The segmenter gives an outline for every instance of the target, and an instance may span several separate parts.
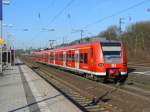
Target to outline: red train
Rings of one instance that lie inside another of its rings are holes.
[[[103,77],[104,81],[106,81],[110,79],[112,79],[116,82],[123,82],[127,79],[128,75],[127,70],[127,64],[126,51],[125,47],[123,43],[118,41],[105,41],[103,42],[98,41],[94,42],[90,42],[90,43],[74,45],[60,48],[49,50],[42,51],[38,52],[34,52],[33,54],[35,58],[34,59],[35,62],[45,63],[46,64],[58,67],[61,67],[65,69],[80,73],[80,74],[88,77],[92,77],[95,79],[102,79]]]

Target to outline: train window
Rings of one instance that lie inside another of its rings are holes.
[[[66,60],[68,62],[69,55],[67,53]]]
[[[68,54],[68,63],[70,60],[70,54]]]
[[[61,54],[61,61],[63,61],[63,54]]]
[[[59,53],[58,58],[59,62],[61,59],[61,55]]]
[[[88,58],[88,57],[87,53],[84,53],[84,63],[87,64]]]
[[[119,51],[104,51],[103,54],[106,55],[118,55],[119,56],[121,52]]]
[[[61,59],[61,55],[59,53],[58,58],[59,62]]]
[[[61,54],[61,61],[63,61],[63,54]]]
[[[121,54],[121,43],[119,42],[106,42],[108,43],[104,42],[106,43],[101,43],[103,51],[104,56],[120,56]]]
[[[57,54],[57,61],[59,61],[59,54]]]
[[[62,59],[62,57],[60,53],[59,55],[59,61],[63,60]]]
[[[57,54],[57,61],[59,61],[59,54]]]
[[[72,56],[72,62],[74,62],[75,58],[73,53]]]
[[[71,61],[71,54],[69,54],[69,61]]]
[[[49,57],[47,53],[46,55],[46,59],[50,58]]]
[[[101,45],[104,46],[112,46],[110,47],[115,46],[121,46],[121,43],[119,42],[102,42]]]
[[[45,55],[43,53],[43,59],[45,59]]]
[[[54,55],[52,53],[51,58],[51,60],[54,60]]]
[[[56,56],[55,59],[56,57],[56,61],[58,61],[58,54],[54,55]]]
[[[83,53],[80,53],[80,63],[83,63]]]
[[[69,62],[69,54],[67,54],[67,62]]]
[[[50,54],[49,56],[49,60],[51,61],[51,57],[52,58]]]
[[[60,61],[62,61],[62,54],[60,54]]]
[[[52,59],[52,54],[50,54],[50,57],[49,55],[50,58],[50,62]]]
[[[49,56],[51,62],[52,58],[52,55],[51,54]]]
[[[121,61],[121,43],[119,42],[106,42],[108,43],[104,42],[106,43],[101,43],[102,47],[103,53],[105,60],[106,63],[111,63],[109,62],[114,63],[120,63]]]

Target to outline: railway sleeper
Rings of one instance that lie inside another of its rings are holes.
[[[79,94],[76,92],[74,92],[74,90],[68,88],[63,84],[57,81],[55,80],[57,79],[52,79],[49,77],[43,74],[48,74],[38,69],[34,70],[41,73],[40,74],[44,75],[45,78],[52,83],[54,83],[57,88],[58,88],[63,92],[69,97],[79,104],[89,112],[96,112],[97,110],[97,112],[101,110],[102,106],[101,108],[99,104],[95,104],[97,105],[93,104],[92,100],[88,99],[87,99],[83,97]],[[74,95],[74,99],[73,97]]]

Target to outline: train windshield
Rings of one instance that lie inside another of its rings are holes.
[[[119,42],[109,42],[105,43],[101,43],[103,51],[104,58],[106,63],[108,62],[109,63],[113,63],[111,62],[116,63],[120,63],[121,59],[121,43]]]

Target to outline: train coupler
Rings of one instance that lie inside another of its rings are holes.
[[[117,78],[115,77],[119,77],[120,72],[119,69],[109,69],[108,74],[109,74],[109,78],[112,79]]]

